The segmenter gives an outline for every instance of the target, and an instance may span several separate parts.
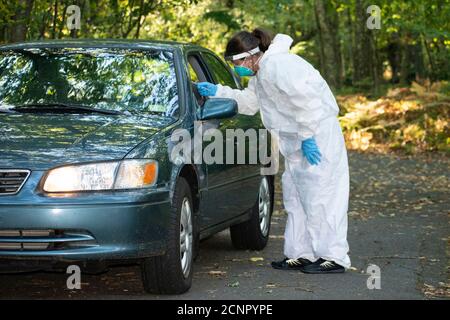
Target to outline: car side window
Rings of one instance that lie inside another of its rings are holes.
[[[218,58],[211,54],[207,53],[202,53],[205,61],[216,83],[223,85],[228,86],[236,90],[238,87],[234,78],[227,68],[225,66]]]
[[[199,106],[203,105],[205,101],[205,98],[200,95],[197,90],[196,83],[201,82],[208,81],[199,59],[197,55],[196,54],[192,54],[187,57],[188,63],[188,70],[191,82],[191,86],[192,92],[193,92]]]
[[[188,65],[188,69],[191,81],[194,82],[199,82],[199,79],[197,74],[193,68],[190,62]]]

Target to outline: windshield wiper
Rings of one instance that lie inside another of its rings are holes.
[[[16,113],[10,109],[11,105],[8,105],[0,104],[0,113],[7,114]]]
[[[12,108],[8,110],[23,113],[40,113],[51,112],[56,110],[60,110],[70,112],[82,111],[84,113],[97,113],[111,115],[118,115],[123,113],[119,111],[111,110],[100,109],[88,106],[75,104],[57,103],[33,103],[29,104],[19,105]]]
[[[15,112],[8,109],[0,109],[0,113],[9,114],[15,113]]]

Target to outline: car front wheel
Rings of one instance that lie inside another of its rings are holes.
[[[161,294],[180,294],[186,292],[191,287],[193,270],[194,240],[194,219],[192,195],[188,183],[184,178],[180,177],[175,187],[170,215],[170,225],[168,233],[167,246],[167,250],[165,255],[161,256],[146,258],[141,265],[143,282],[145,290],[150,293]]]

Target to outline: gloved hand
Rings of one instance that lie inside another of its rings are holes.
[[[305,157],[306,157],[307,161],[312,165],[317,165],[320,163],[321,159],[321,154],[314,138],[313,137],[302,141],[301,148]]]
[[[217,91],[217,85],[207,82],[199,82],[201,83],[197,83],[197,89],[200,95],[203,96],[215,96],[215,95]]]

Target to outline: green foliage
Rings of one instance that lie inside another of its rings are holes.
[[[215,21],[218,23],[226,25],[229,29],[233,29],[236,30],[240,28],[240,26],[235,20],[233,16],[229,14],[230,13],[226,10],[220,10],[216,11],[211,11],[204,14],[203,17],[205,19],[210,19]]]
[[[300,55],[317,68],[337,93],[354,96],[363,96],[378,102],[393,88],[412,86],[411,92],[419,97],[421,109],[405,112],[407,122],[400,124],[389,118],[392,114],[388,112],[381,116],[372,114],[370,108],[377,109],[378,105],[359,101],[341,104],[344,125],[350,141],[356,141],[366,147],[377,141],[389,141],[391,147],[414,152],[418,150],[442,150],[448,148],[448,131],[434,131],[430,128],[442,126],[442,115],[436,116],[434,112],[440,108],[427,107],[430,92],[439,103],[448,98],[450,87],[447,82],[442,82],[439,90],[427,88],[424,92],[412,83],[429,78],[431,83],[450,79],[450,0],[404,1],[400,0],[166,0],[9,0],[0,2],[0,44],[14,41],[68,38],[120,38],[169,40],[193,43],[207,47],[220,55],[224,52],[227,41],[235,33],[241,30],[252,30],[256,27],[263,27],[275,33],[289,34],[294,40],[291,52]],[[74,3],[81,8],[81,30],[69,31],[66,25],[66,8]],[[365,26],[369,15],[365,10],[373,3],[381,8],[381,30],[370,30]],[[399,103],[388,97],[391,104],[398,107]],[[358,109],[362,104],[368,108],[362,111]],[[394,126],[384,126],[385,122]]]
[[[0,2],[0,42],[54,38],[76,37],[85,38],[129,38],[158,39],[191,42],[206,46],[219,53],[223,53],[227,40],[236,32],[243,29],[251,30],[257,27],[263,27],[277,33],[290,34],[294,40],[292,51],[301,55],[320,70],[333,86],[350,85],[365,91],[372,90],[378,94],[382,82],[409,83],[418,77],[436,80],[449,78],[450,44],[450,0],[427,0],[423,1],[381,0],[373,1],[359,0],[182,0],[11,0]],[[368,31],[364,24],[368,17],[366,7],[375,3],[381,8],[382,30]],[[66,28],[66,8],[73,3],[81,7],[81,30],[71,31]]]

